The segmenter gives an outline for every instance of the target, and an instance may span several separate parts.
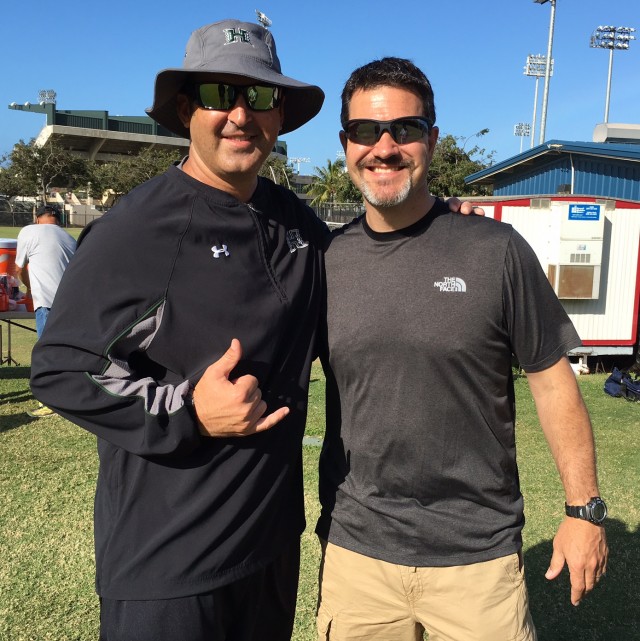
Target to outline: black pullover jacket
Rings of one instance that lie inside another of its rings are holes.
[[[293,544],[304,528],[301,446],[306,416],[309,374],[323,285],[322,248],[327,229],[293,193],[262,178],[249,205],[172,168],[137,188],[81,235],[77,251],[63,278],[43,335],[33,351],[31,387],[37,399],[97,436],[100,463],[95,505],[96,581],[99,595],[113,599],[163,599],[203,593],[251,574]],[[230,376],[256,375],[269,412],[287,404],[291,413],[272,430],[242,438],[209,438],[201,436],[186,397],[206,368],[227,350],[233,337],[240,339],[244,358]]]

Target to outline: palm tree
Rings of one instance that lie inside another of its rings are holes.
[[[314,167],[314,180],[306,190],[308,194],[314,197],[310,204],[313,206],[328,203],[333,204],[343,189],[348,176],[345,171],[345,160],[339,159],[334,162],[328,159],[326,167]]]

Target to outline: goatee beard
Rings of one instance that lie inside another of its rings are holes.
[[[360,189],[364,199],[372,206],[380,208],[388,208],[396,206],[404,202],[408,197],[413,187],[410,175],[401,188],[394,193],[386,195],[380,196],[375,193],[373,189],[371,189],[367,183],[363,181]]]

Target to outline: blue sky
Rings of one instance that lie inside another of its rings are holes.
[[[469,138],[467,150],[476,143],[495,153],[495,162],[519,153],[521,139],[513,135],[515,123],[532,121],[535,80],[522,74],[528,54],[546,54],[551,6],[528,0],[405,0],[394,2],[351,0],[318,2],[274,0],[237,0],[233,2],[118,0],[102,3],[70,0],[60,3],[33,0],[4,3],[0,25],[2,57],[0,96],[0,154],[7,153],[20,138],[26,141],[39,134],[45,115],[9,110],[8,103],[36,102],[40,89],[55,89],[58,109],[106,109],[113,115],[140,115],[151,105],[155,75],[160,69],[181,66],[187,38],[195,28],[228,17],[254,22],[256,8],[270,17],[284,74],[321,86],[327,95],[321,114],[302,128],[285,136],[290,157],[311,159],[300,164],[301,173],[313,173],[313,168],[335,159],[340,146],[338,141],[340,92],[352,69],[382,55],[409,57],[428,74],[435,92],[439,131],[466,138],[487,127],[491,131],[481,139]],[[598,25],[630,26],[640,29],[640,3],[636,0],[557,0],[553,55],[556,65],[550,86],[546,139],[591,141],[595,125],[603,121],[609,52],[588,47],[590,35]],[[640,41],[634,41],[628,51],[615,52],[609,122],[640,123]],[[538,122],[540,117],[544,81],[540,80]]]

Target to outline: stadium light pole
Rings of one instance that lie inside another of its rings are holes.
[[[530,141],[530,148],[533,148],[535,141],[535,131],[537,119],[537,112],[539,81],[540,77],[544,77],[546,73],[547,60],[545,56],[540,54],[536,55],[528,55],[524,70],[524,74],[528,76],[532,76],[536,78],[534,98],[533,114]],[[550,76],[553,76],[553,60],[551,60],[551,65]]]
[[[544,88],[541,121],[541,127],[540,131],[539,144],[543,143],[545,139],[546,129],[546,123],[548,102],[550,78],[550,65],[547,65],[545,72],[545,84]],[[543,4],[550,2],[551,4],[551,11],[548,42],[547,53],[546,57],[548,61],[552,60],[552,52],[555,18],[556,0],[533,0],[534,3]]]
[[[631,27],[598,26],[592,35],[590,41],[590,48],[600,48],[609,50],[609,60],[607,86],[605,104],[604,123],[608,123],[612,74],[613,60],[613,54],[614,50],[628,50],[630,41],[635,39],[634,33],[635,29]]]
[[[514,136],[520,137],[520,153],[522,153],[523,138],[530,135],[530,123],[520,123],[514,124]]]
[[[289,159],[290,163],[297,164],[297,172],[296,172],[299,176],[300,172],[300,164],[303,163],[309,163],[311,162],[310,158],[306,157],[294,157]]]

